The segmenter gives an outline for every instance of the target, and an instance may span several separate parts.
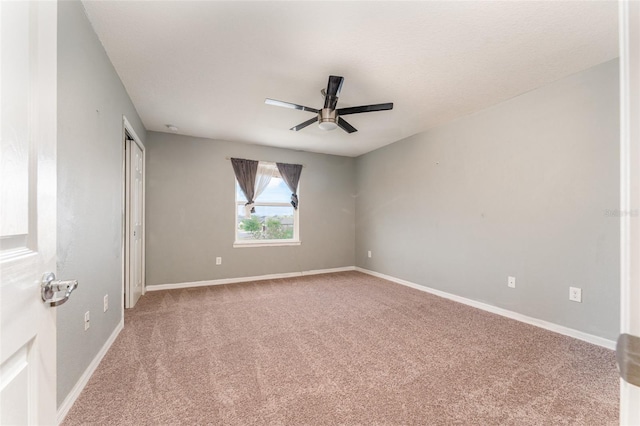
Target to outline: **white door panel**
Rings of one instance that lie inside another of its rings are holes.
[[[144,252],[143,248],[144,228],[144,187],[143,183],[144,175],[144,152],[135,141],[128,141],[127,151],[128,159],[126,163],[127,173],[127,221],[128,243],[127,258],[128,270],[127,275],[126,308],[133,308],[144,291]]]
[[[0,256],[0,424],[54,424],[56,420],[56,328],[55,310],[42,302],[40,291],[40,279],[45,272],[55,272],[56,263],[56,54],[56,24],[57,4],[53,2],[0,2]]]

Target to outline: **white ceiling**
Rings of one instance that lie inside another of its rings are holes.
[[[327,2],[101,1],[84,1],[86,12],[148,130],[167,132],[166,124],[178,125],[180,134],[350,156],[356,156],[497,103],[618,56],[617,2],[536,1],[532,2],[392,2]],[[326,86],[329,74],[345,76],[338,107],[394,102],[394,110],[346,116],[347,120],[360,131],[350,134],[338,129],[327,133],[312,125],[297,133],[287,129],[313,117],[312,113],[264,105],[267,97],[319,108],[323,105],[320,90]]]

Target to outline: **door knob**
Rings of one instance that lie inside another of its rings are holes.
[[[48,304],[51,306],[58,306],[66,302],[73,291],[78,287],[78,280],[56,280],[55,273],[49,272],[43,275],[41,282],[41,293],[43,302]]]

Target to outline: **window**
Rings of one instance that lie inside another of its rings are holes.
[[[272,176],[266,179],[268,183],[260,193],[258,183],[256,187],[257,195],[254,201],[254,213],[248,213],[245,205],[247,201],[236,179],[235,182],[235,209],[236,213],[235,240],[234,247],[268,246],[281,245],[300,245],[298,226],[298,212],[291,204],[291,191],[281,177],[277,167],[275,163],[259,162],[257,182],[260,180],[260,175]]]

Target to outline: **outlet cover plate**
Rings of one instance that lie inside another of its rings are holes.
[[[516,286],[516,278],[512,276],[508,276],[508,287],[513,288],[517,287]]]
[[[216,257],[216,265],[221,265],[222,263],[222,258],[220,257]]]
[[[569,300],[580,303],[582,302],[581,288],[574,287],[570,287],[569,292]]]

